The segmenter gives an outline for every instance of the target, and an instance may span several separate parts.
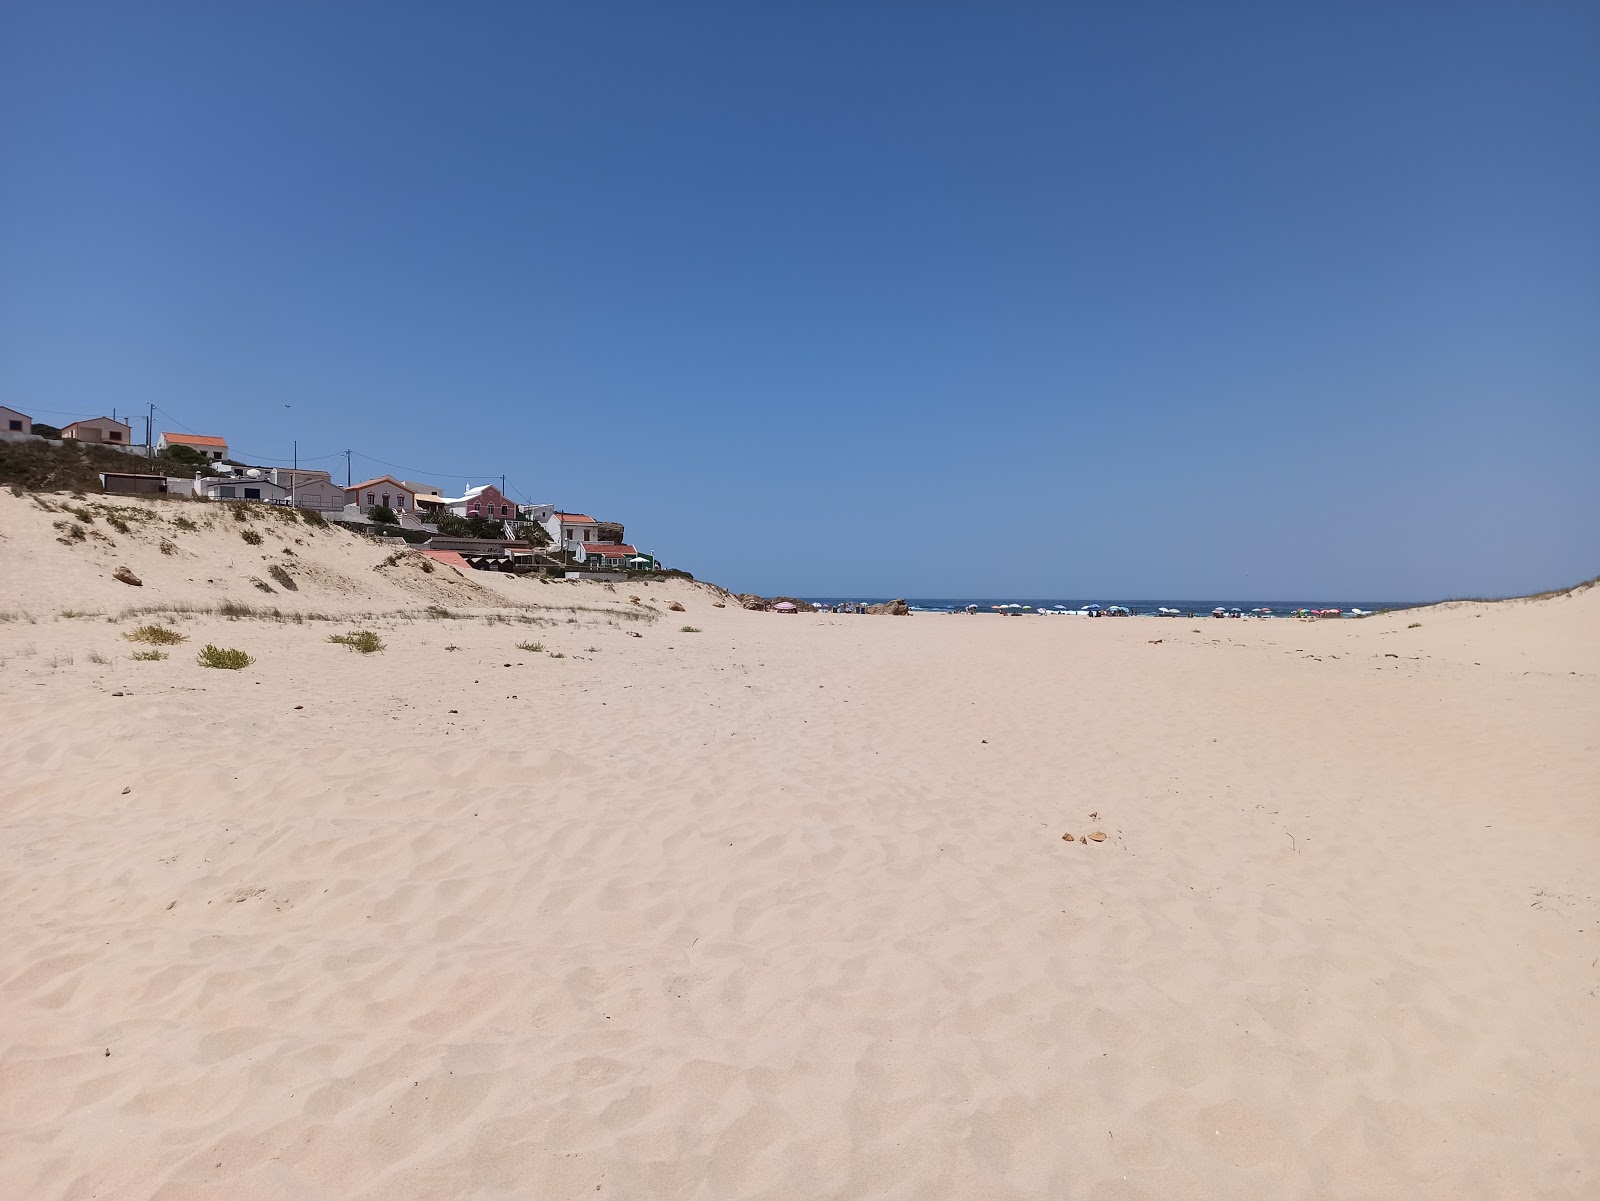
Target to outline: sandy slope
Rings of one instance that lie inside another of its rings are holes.
[[[1600,1192],[1600,917],[1592,868],[1600,851],[1600,590],[1546,602],[1437,609],[1343,623],[781,617],[712,607],[712,592],[680,585],[621,590],[378,568],[385,551],[332,531],[244,547],[231,523],[178,540],[190,558],[161,554],[144,534],[66,548],[45,537],[55,516],[0,495],[0,609],[32,616],[0,624],[0,819],[0,1196],[38,1198],[1126,1198],[1581,1198]],[[201,597],[374,613],[389,649],[365,658],[323,640],[353,623],[173,618],[191,640],[164,662],[131,662],[118,606]],[[307,566],[297,593],[257,594],[262,552]],[[240,674],[198,668],[192,650],[205,640],[248,649],[258,662]],[[474,618],[413,618],[446,593]],[[108,581],[110,567],[133,558],[143,590]],[[1100,828],[1104,844],[1061,841]]]

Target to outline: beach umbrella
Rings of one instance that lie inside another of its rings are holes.
[[[781,602],[775,606],[775,610],[786,612],[792,612],[796,611],[796,607],[793,603],[787,602]]]
[[[1088,604],[1082,607],[1086,610],[1099,610],[1103,607],[1098,604]]]

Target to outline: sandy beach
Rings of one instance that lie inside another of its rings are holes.
[[[0,905],[0,1196],[31,1199],[840,1198],[1374,1198],[1585,1198],[1600,1195],[1600,754],[1600,590],[1325,622],[794,616],[744,611],[707,585],[545,582],[449,569],[348,534],[201,504],[125,502],[79,521],[62,498],[0,497]],[[135,661],[125,633],[153,621],[184,635],[163,660]],[[254,656],[244,671],[207,670],[194,660],[207,642]],[[326,638],[374,630],[386,648],[364,656]]]

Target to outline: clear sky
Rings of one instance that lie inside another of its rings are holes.
[[[355,448],[357,467],[459,486],[506,473],[516,493],[616,520],[667,561],[741,590],[811,594],[1413,598],[1536,590],[1600,573],[1600,4],[1576,3],[731,3],[106,3],[12,0],[0,7],[0,401],[52,423],[155,403],[190,430],[226,435],[237,456],[262,464]]]

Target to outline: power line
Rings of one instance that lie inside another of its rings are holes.
[[[428,476],[432,478],[469,480],[475,478],[490,478],[494,473],[487,472],[467,473],[446,473],[406,467],[388,462],[362,452],[354,452],[356,456],[368,461],[380,464],[395,470],[417,475]]]

